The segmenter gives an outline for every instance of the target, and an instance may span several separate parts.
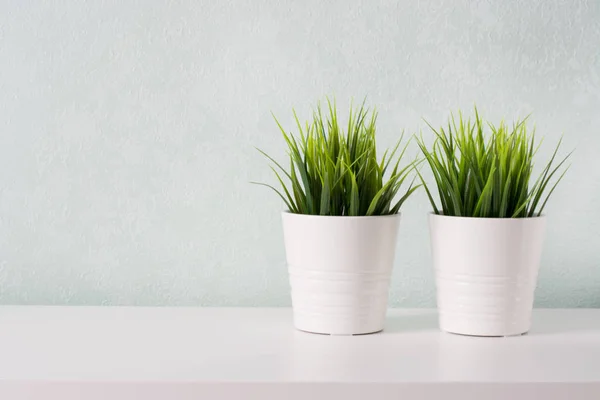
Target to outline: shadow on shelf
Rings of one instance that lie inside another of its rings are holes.
[[[391,315],[387,317],[384,329],[381,333],[383,334],[390,333],[405,333],[429,331],[437,331],[438,327],[437,314],[424,310],[422,314],[408,315]]]

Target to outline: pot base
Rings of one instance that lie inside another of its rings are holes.
[[[512,319],[511,318],[503,319],[498,318],[496,321],[490,321],[490,317],[485,318],[474,316],[467,316],[445,315],[442,313],[440,316],[440,330],[448,333],[466,336],[487,337],[501,337],[520,336],[528,332],[531,324],[530,319],[530,313],[525,313],[524,318]]]
[[[466,333],[454,332],[447,330],[441,330],[445,333],[453,335],[472,337],[493,338],[497,338],[516,337],[525,335],[529,334],[526,332],[518,334],[498,335],[479,335],[470,333],[468,334]]]
[[[324,335],[339,336],[349,336],[373,334],[383,330],[383,321],[386,316],[373,315],[366,319],[358,318],[340,320],[333,315],[318,317],[314,317],[304,316],[296,310],[294,312],[294,325],[297,330],[308,333]]]
[[[361,333],[341,334],[326,333],[320,332],[314,332],[306,330],[301,329],[297,327],[296,326],[296,330],[297,330],[304,333],[317,335],[328,336],[359,336],[375,334],[379,333],[383,331],[383,329],[377,331]]]

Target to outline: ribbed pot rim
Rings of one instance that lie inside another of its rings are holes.
[[[359,220],[363,221],[368,220],[375,220],[400,218],[401,213],[387,215],[367,216],[326,216],[305,214],[301,214],[293,213],[288,210],[282,212],[282,216],[286,216],[294,218],[313,219],[318,219],[323,221],[328,220],[332,221],[333,220]]]
[[[483,221],[490,222],[492,221],[500,223],[516,223],[519,221],[527,221],[542,220],[546,219],[546,214],[542,214],[541,216],[518,218],[507,217],[505,218],[473,217],[449,216],[441,214],[437,214],[433,211],[428,213],[430,218],[449,219],[460,221]]]

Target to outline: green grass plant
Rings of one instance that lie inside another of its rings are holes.
[[[287,169],[266,153],[258,149],[272,163],[271,167],[281,187],[281,191],[270,184],[256,183],[273,189],[282,199],[291,213],[330,216],[371,216],[397,214],[404,201],[421,185],[414,185],[414,178],[410,183],[406,192],[397,200],[396,197],[415,165],[415,160],[401,167],[400,163],[406,153],[407,145],[400,149],[402,137],[393,148],[385,152],[380,161],[377,157],[376,140],[376,128],[377,112],[368,110],[364,104],[355,108],[351,104],[347,124],[341,125],[337,115],[336,104],[328,99],[325,112],[319,103],[310,120],[303,125],[294,111],[297,133],[286,132],[278,120],[274,117],[287,146],[289,160]]]
[[[534,130],[527,127],[527,118],[516,121],[511,127],[503,121],[497,125],[483,121],[476,109],[474,120],[464,118],[460,111],[457,119],[453,114],[446,127],[435,129],[429,125],[435,135],[435,142],[429,149],[422,137],[417,139],[418,144],[433,175],[440,201],[440,207],[438,207],[430,189],[419,172],[420,177],[435,213],[451,216],[497,218],[520,218],[540,216],[550,197],[568,169],[564,165],[571,153],[562,158],[557,158],[562,139],[558,143],[550,159],[545,165],[537,178],[533,179],[534,162],[540,143],[536,143]]]

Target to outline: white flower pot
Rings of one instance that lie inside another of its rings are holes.
[[[435,270],[440,329],[447,332],[480,336],[506,336],[523,334],[530,329],[534,295],[542,250],[545,227],[545,217],[523,218],[470,218],[446,216],[431,214],[429,218],[433,260]]]
[[[388,300],[388,291],[394,259],[400,215],[367,217],[315,216],[283,212],[282,217],[285,244],[290,280],[295,328],[299,330],[316,333],[339,335],[363,334],[377,332],[383,329]]]

